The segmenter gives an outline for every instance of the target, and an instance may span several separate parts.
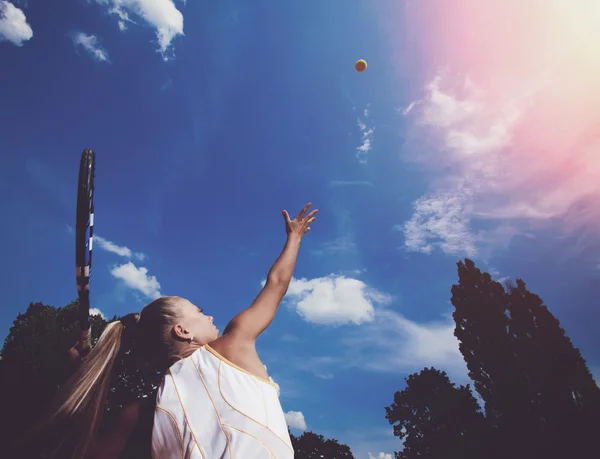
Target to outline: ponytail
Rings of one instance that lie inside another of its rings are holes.
[[[121,356],[121,364],[130,358],[125,356],[132,347],[136,349],[132,358],[147,371],[151,373],[150,384],[153,377],[158,377],[173,361],[178,359],[177,350],[168,335],[169,329],[179,318],[179,303],[182,299],[178,297],[160,297],[144,307],[141,314],[135,313],[129,314],[107,325],[94,348],[82,362],[77,370],[59,390],[46,414],[22,435],[15,446],[20,450],[32,447],[37,450],[42,445],[45,459],[85,459],[90,450],[101,425],[108,391],[116,371],[115,365]],[[21,453],[13,457],[40,457]]]
[[[48,458],[62,457],[85,458],[100,426],[107,394],[111,381],[113,371],[121,345],[121,338],[125,327],[122,321],[114,321],[106,326],[95,347],[81,363],[78,369],[59,390],[48,411],[22,439],[30,443],[45,444],[51,446]]]

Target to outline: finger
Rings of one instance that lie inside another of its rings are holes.
[[[304,207],[298,215],[297,219],[302,219],[304,216],[307,210],[308,210],[312,203],[309,202],[309,203],[304,206]]]
[[[318,209],[316,209],[312,211],[306,216],[306,220],[309,220],[314,217],[314,214],[315,216],[317,212],[318,214]]]
[[[291,221],[288,212],[286,210],[282,210],[282,214],[286,223],[291,223]]]
[[[304,231],[304,233],[305,233],[309,232],[311,228],[310,227],[306,227]]]
[[[310,218],[306,223],[306,225],[309,225],[317,219],[313,217],[314,218]]]

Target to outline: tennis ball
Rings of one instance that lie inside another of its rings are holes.
[[[365,60],[361,59],[355,63],[355,70],[358,72],[362,72],[366,70],[367,68],[367,63]]]

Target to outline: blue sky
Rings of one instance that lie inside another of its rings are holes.
[[[4,218],[0,228],[3,252],[2,287],[4,294],[0,328],[5,335],[17,313],[34,300],[61,307],[75,298],[73,236],[77,173],[81,149],[92,148],[97,152],[96,232],[92,287],[92,304],[108,316],[136,311],[158,294],[183,296],[204,307],[220,327],[251,302],[286,239],[280,209],[295,213],[309,200],[320,210],[318,220],[303,243],[293,283],[274,323],[259,341],[259,352],[281,391],[282,404],[292,424],[348,443],[358,459],[382,458],[401,447],[383,415],[407,375],[430,365],[446,370],[457,383],[469,382],[452,332],[450,288],[457,279],[455,262],[468,255],[497,278],[522,277],[556,315],[597,375],[600,361],[597,333],[600,254],[598,207],[598,145],[581,108],[570,132],[558,129],[561,121],[540,116],[552,85],[515,97],[509,83],[493,86],[484,65],[473,65],[463,47],[459,56],[446,52],[440,37],[450,40],[457,27],[426,32],[438,20],[434,9],[390,1],[275,2],[134,0],[0,1],[0,204]],[[545,148],[535,136],[522,136],[540,123],[545,132],[559,132],[564,145],[580,145],[584,135],[586,150],[565,149],[544,159],[529,153]],[[577,154],[584,164],[563,178],[560,166]],[[356,73],[352,64],[361,57],[370,63],[366,73]],[[489,72],[505,61],[490,59]]]

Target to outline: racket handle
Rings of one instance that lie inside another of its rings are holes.
[[[80,338],[79,342],[81,343],[81,350],[80,352],[82,356],[86,355],[90,352],[91,348],[91,328],[86,329],[88,330],[81,330],[80,333]]]

